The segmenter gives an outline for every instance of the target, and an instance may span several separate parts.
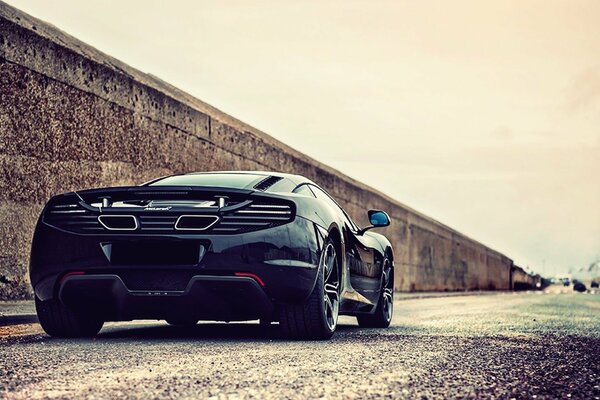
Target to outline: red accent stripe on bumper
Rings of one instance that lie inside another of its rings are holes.
[[[241,272],[235,272],[235,276],[245,277],[249,277],[255,280],[261,287],[265,287],[265,284],[260,277],[255,274],[251,273]]]

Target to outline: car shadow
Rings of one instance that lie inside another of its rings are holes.
[[[289,341],[282,332],[278,324],[263,326],[257,323],[200,323],[191,327],[172,326],[158,322],[152,325],[127,324],[114,326],[107,325],[93,340],[98,341],[120,339],[129,339],[149,341],[155,340],[160,341],[169,340],[173,341],[194,339],[199,340],[224,341],[246,341],[250,340],[269,341]],[[347,336],[362,329],[355,325],[339,325],[334,338]]]
[[[203,322],[191,327],[185,327],[171,326],[163,322],[158,321],[154,322],[148,321],[140,322],[136,321],[121,323],[107,323],[97,336],[90,338],[62,338],[52,337],[36,329],[34,334],[8,336],[1,339],[0,346],[22,343],[43,343],[62,345],[73,343],[83,344],[88,343],[108,343],[161,342],[189,342],[193,341],[220,342],[299,342],[303,340],[296,340],[285,337],[277,322],[267,326],[263,326],[256,323],[227,323],[217,322],[211,323]],[[340,323],[331,341],[340,343],[345,342],[354,342],[358,337],[362,340],[374,340],[381,339],[388,340],[425,334],[421,329],[410,326],[392,326],[386,329],[368,328],[362,328],[355,324],[349,323]]]

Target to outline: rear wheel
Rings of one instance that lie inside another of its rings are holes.
[[[280,308],[280,324],[285,335],[289,337],[303,339],[329,339],[336,330],[339,310],[340,272],[336,248],[332,240],[328,239],[325,244],[319,266],[317,282],[309,298],[302,304],[282,304]]]
[[[36,310],[40,324],[46,333],[52,336],[73,338],[74,337],[91,337],[96,335],[102,327],[104,322],[103,320],[92,315],[86,315],[83,313],[77,313],[63,305],[58,299],[54,299],[46,301],[41,301],[36,295],[35,300]]]
[[[382,288],[376,309],[373,314],[363,315],[357,316],[358,325],[362,327],[379,328],[386,328],[390,325],[393,315],[393,290],[394,286],[393,277],[393,272],[389,258],[386,256],[383,262],[383,271]]]

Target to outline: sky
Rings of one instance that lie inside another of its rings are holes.
[[[57,27],[140,70],[151,73],[254,127],[511,257],[519,265],[547,275],[577,270],[600,258],[600,1],[497,0],[477,1],[281,1],[148,1],[8,0],[10,4]]]

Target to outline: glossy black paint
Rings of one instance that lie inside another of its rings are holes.
[[[105,320],[117,320],[143,318],[162,318],[189,313],[200,319],[216,319],[229,320],[262,318],[281,303],[296,303],[304,301],[313,290],[324,240],[330,236],[339,248],[338,255],[341,268],[341,292],[340,313],[352,315],[374,312],[381,291],[383,258],[387,255],[393,262],[393,252],[389,241],[383,236],[370,231],[364,233],[334,201],[312,182],[300,176],[272,173],[255,173],[269,177],[280,177],[270,189],[175,186],[145,186],[96,189],[64,194],[51,199],[39,219],[33,239],[30,266],[30,277],[36,296],[43,300],[57,297],[69,306],[86,308],[103,313]],[[92,223],[99,215],[133,215],[137,221],[146,221],[149,216],[167,219],[181,214],[214,215],[220,220],[216,226],[205,231],[152,230],[108,231]],[[291,220],[262,229],[231,233],[225,230],[227,218],[239,218],[262,209],[248,209],[251,204],[278,204],[291,212]],[[60,227],[49,213],[54,205],[77,203],[78,210],[89,219],[92,231],[73,231],[63,217]],[[102,207],[93,206],[107,197],[112,201],[153,198],[171,206],[142,208],[130,206]],[[230,202],[219,208],[195,209],[180,204],[186,201],[210,198],[223,195]]]

